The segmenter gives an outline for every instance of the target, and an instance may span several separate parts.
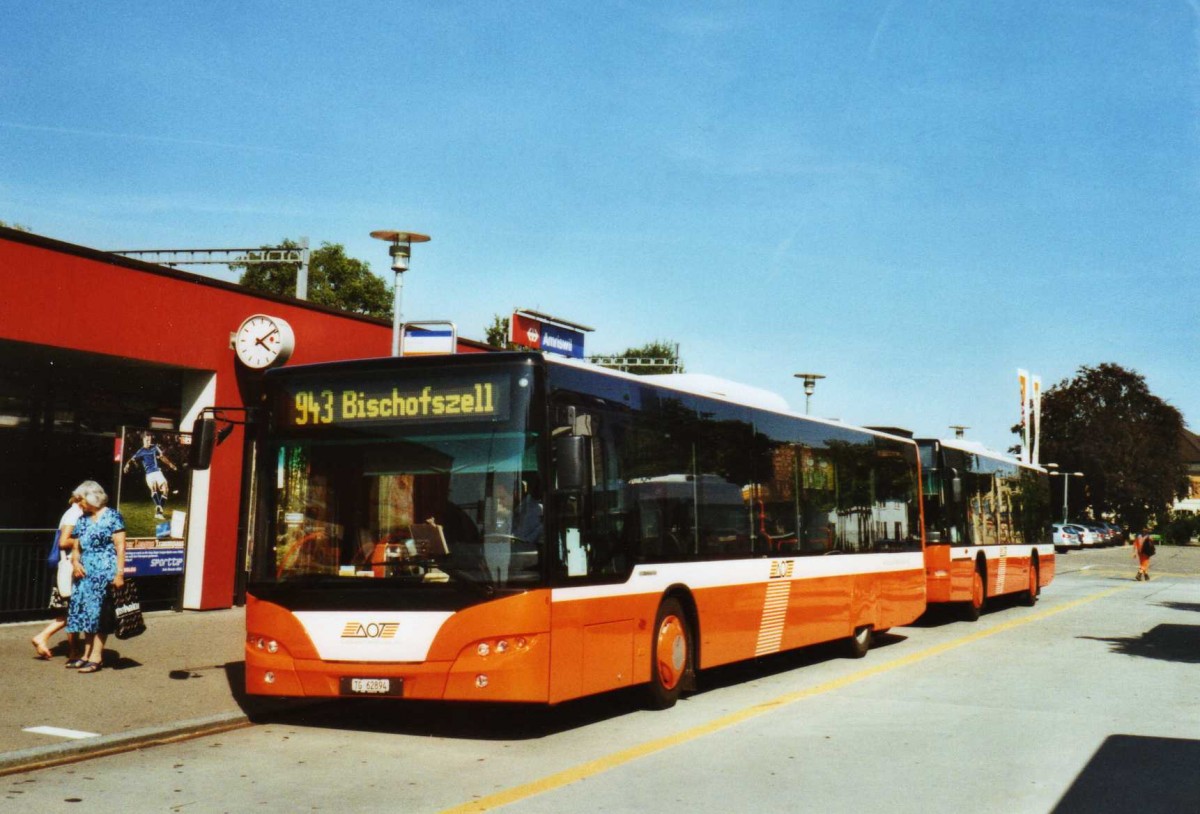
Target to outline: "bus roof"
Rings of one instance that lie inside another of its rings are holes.
[[[961,439],[926,439],[918,439],[918,444],[925,444],[936,443],[945,447],[985,457],[1038,471],[1048,471],[1039,464],[1026,463],[1008,454],[993,450],[978,442]]]
[[[772,391],[706,374],[687,373],[681,374],[639,375],[600,366],[588,361],[546,354],[538,351],[498,351],[491,353],[472,354],[426,355],[410,357],[376,357],[287,366],[267,371],[266,379],[340,370],[369,371],[384,370],[398,363],[420,367],[433,367],[446,364],[486,364],[519,358],[529,361],[543,360],[548,364],[572,367],[596,374],[723,401],[747,407],[805,419],[812,422],[913,443],[911,438],[889,432],[887,428],[862,427],[838,420],[800,414],[792,410],[784,397]]]

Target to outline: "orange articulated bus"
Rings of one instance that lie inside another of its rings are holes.
[[[928,594],[929,603],[958,603],[968,621],[978,619],[989,598],[1021,592],[1027,605],[1036,604],[1041,588],[1051,583],[1055,572],[1055,551],[1052,534],[1052,511],[1048,472],[1040,466],[1026,464],[967,441],[922,439],[918,442],[922,466]]]
[[[875,632],[912,622],[926,609],[917,445],[910,439],[791,414],[777,396],[689,375],[638,377],[578,362],[523,352],[369,360],[276,370],[265,375],[266,422],[258,440],[257,491],[247,603],[246,686],[253,695],[368,697],[554,703],[641,684],[649,707],[669,708],[703,669],[826,641],[845,640],[849,654],[864,655]]]

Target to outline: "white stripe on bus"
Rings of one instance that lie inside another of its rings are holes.
[[[636,566],[630,579],[623,583],[552,588],[552,602],[564,602],[662,592],[672,585],[681,584],[693,589],[732,587],[771,582],[771,562],[794,561],[795,567],[791,579],[795,580],[875,574],[900,573],[924,570],[923,552],[852,554],[787,558],[763,558],[751,560],[720,560],[678,563],[660,563]]]

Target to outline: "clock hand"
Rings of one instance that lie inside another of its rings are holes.
[[[264,340],[279,332],[277,327],[270,332],[262,337],[256,338],[255,343],[265,348],[267,347]]]

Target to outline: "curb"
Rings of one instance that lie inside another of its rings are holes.
[[[122,733],[101,736],[0,754],[0,776],[30,771],[134,750],[142,747],[158,745],[252,726],[247,714],[240,712],[229,712],[205,717],[185,720],[166,725],[149,727]]]

